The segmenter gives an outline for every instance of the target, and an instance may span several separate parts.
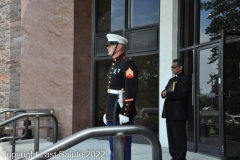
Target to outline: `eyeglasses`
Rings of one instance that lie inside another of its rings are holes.
[[[119,43],[116,41],[107,41],[109,42],[105,45],[108,46],[113,45]]]
[[[172,69],[176,69],[174,68],[178,67],[180,66],[173,67],[175,66],[171,66]]]

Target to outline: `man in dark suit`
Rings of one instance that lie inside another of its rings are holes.
[[[164,91],[163,89],[162,94],[161,93],[162,98],[166,98],[164,104],[164,106],[162,114],[162,118],[166,118],[167,133],[168,135],[169,152],[172,157],[172,160],[186,160],[187,142],[186,126],[186,122],[188,117],[188,105],[189,95],[191,87],[191,83],[188,77],[188,76],[183,73],[183,63],[181,59],[175,59],[172,63],[171,70],[172,68],[172,72],[175,76],[169,80],[168,84],[166,86]]]

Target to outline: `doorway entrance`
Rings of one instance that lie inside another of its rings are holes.
[[[219,122],[221,110],[219,108],[219,104],[218,100],[219,96],[218,84],[219,66],[219,60],[218,56],[219,50],[219,46],[217,42],[215,45],[208,45],[197,49],[196,76],[196,93],[195,98],[196,102],[197,124],[198,128],[197,129],[196,135],[197,151],[218,157],[219,157],[220,153],[220,136],[219,131],[220,127]]]
[[[224,147],[224,153],[223,158],[230,160],[235,160],[240,159],[240,33],[226,33],[222,30],[222,40],[223,46],[222,50],[223,50],[221,57],[223,56],[221,70],[222,68],[223,85],[222,83],[223,93],[223,97],[222,101],[223,107],[223,113],[224,119],[223,123],[224,129],[223,131],[224,135],[224,141],[223,139]]]
[[[191,146],[192,150],[224,159],[231,160],[240,159],[240,85],[240,33],[226,33],[222,30],[221,40],[208,44],[203,45],[197,48],[195,54],[193,62],[194,70],[193,91],[194,113],[194,140],[192,141],[194,145]]]

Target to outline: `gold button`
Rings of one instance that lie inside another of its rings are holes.
[[[113,60],[116,61],[116,59]]]
[[[127,110],[127,108],[124,109]]]
[[[111,83],[111,81],[108,82]]]
[[[109,76],[109,79],[111,79],[111,76]]]
[[[111,64],[114,66],[114,63]]]
[[[109,73],[112,74],[112,72]]]
[[[126,115],[126,113],[123,114]]]
[[[125,105],[128,106],[128,104]]]
[[[114,69],[112,66],[112,71]]]

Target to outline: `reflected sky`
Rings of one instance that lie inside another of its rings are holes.
[[[210,36],[204,32],[206,32],[206,27],[208,27],[210,25],[211,21],[211,20],[206,18],[208,18],[208,14],[212,11],[210,10],[206,10],[208,11],[202,10],[200,12],[200,43],[206,42],[210,41],[209,37],[210,39]],[[201,2],[207,2],[210,0],[201,0]]]
[[[124,28],[124,8],[125,4],[123,0],[118,1],[114,0],[112,0],[111,3],[111,31],[120,30]]]
[[[211,78],[210,78],[209,74],[212,72],[214,72],[216,74],[218,74],[218,61],[214,62],[215,63],[208,64],[209,61],[211,61],[207,59],[210,58],[212,53],[211,50],[212,49],[207,49],[200,51],[200,83],[201,91],[203,94],[210,93],[212,89],[211,83],[208,84],[207,82],[209,82]],[[209,34],[206,34],[206,28],[210,25],[211,21],[211,19],[207,19],[209,14],[213,10],[209,10],[205,11],[204,9],[202,10],[200,10],[200,43],[202,43],[210,41],[210,37]],[[201,0],[201,2],[207,2],[211,0],[209,0]]]
[[[132,12],[131,17],[132,17],[131,26],[130,28],[135,27],[157,23],[159,23],[159,0],[132,0],[132,9],[131,7]]]
[[[148,25],[152,24],[159,23],[159,0],[147,0],[149,1],[143,0],[132,0],[130,4],[130,10],[129,14],[130,22],[129,26],[130,28]],[[124,1],[120,1],[112,0],[111,3],[111,31],[120,30],[124,28]]]
[[[200,43],[207,42],[211,40],[218,39],[220,36],[221,30],[224,29],[228,31],[228,32],[233,31],[239,31],[239,26],[240,26],[239,22],[240,10],[240,1],[238,0],[201,0],[201,4],[200,17]],[[206,35],[206,29],[208,33]],[[204,8],[206,9],[201,9]]]
[[[211,79],[209,75],[211,72],[215,72],[213,73],[218,74],[218,61],[213,62],[215,63],[208,64],[209,60],[207,59],[210,58],[211,53],[212,55],[211,49],[207,49],[200,51],[200,81],[201,93],[205,94],[210,92],[212,88],[211,87],[212,84],[211,83],[207,84],[207,82]]]

